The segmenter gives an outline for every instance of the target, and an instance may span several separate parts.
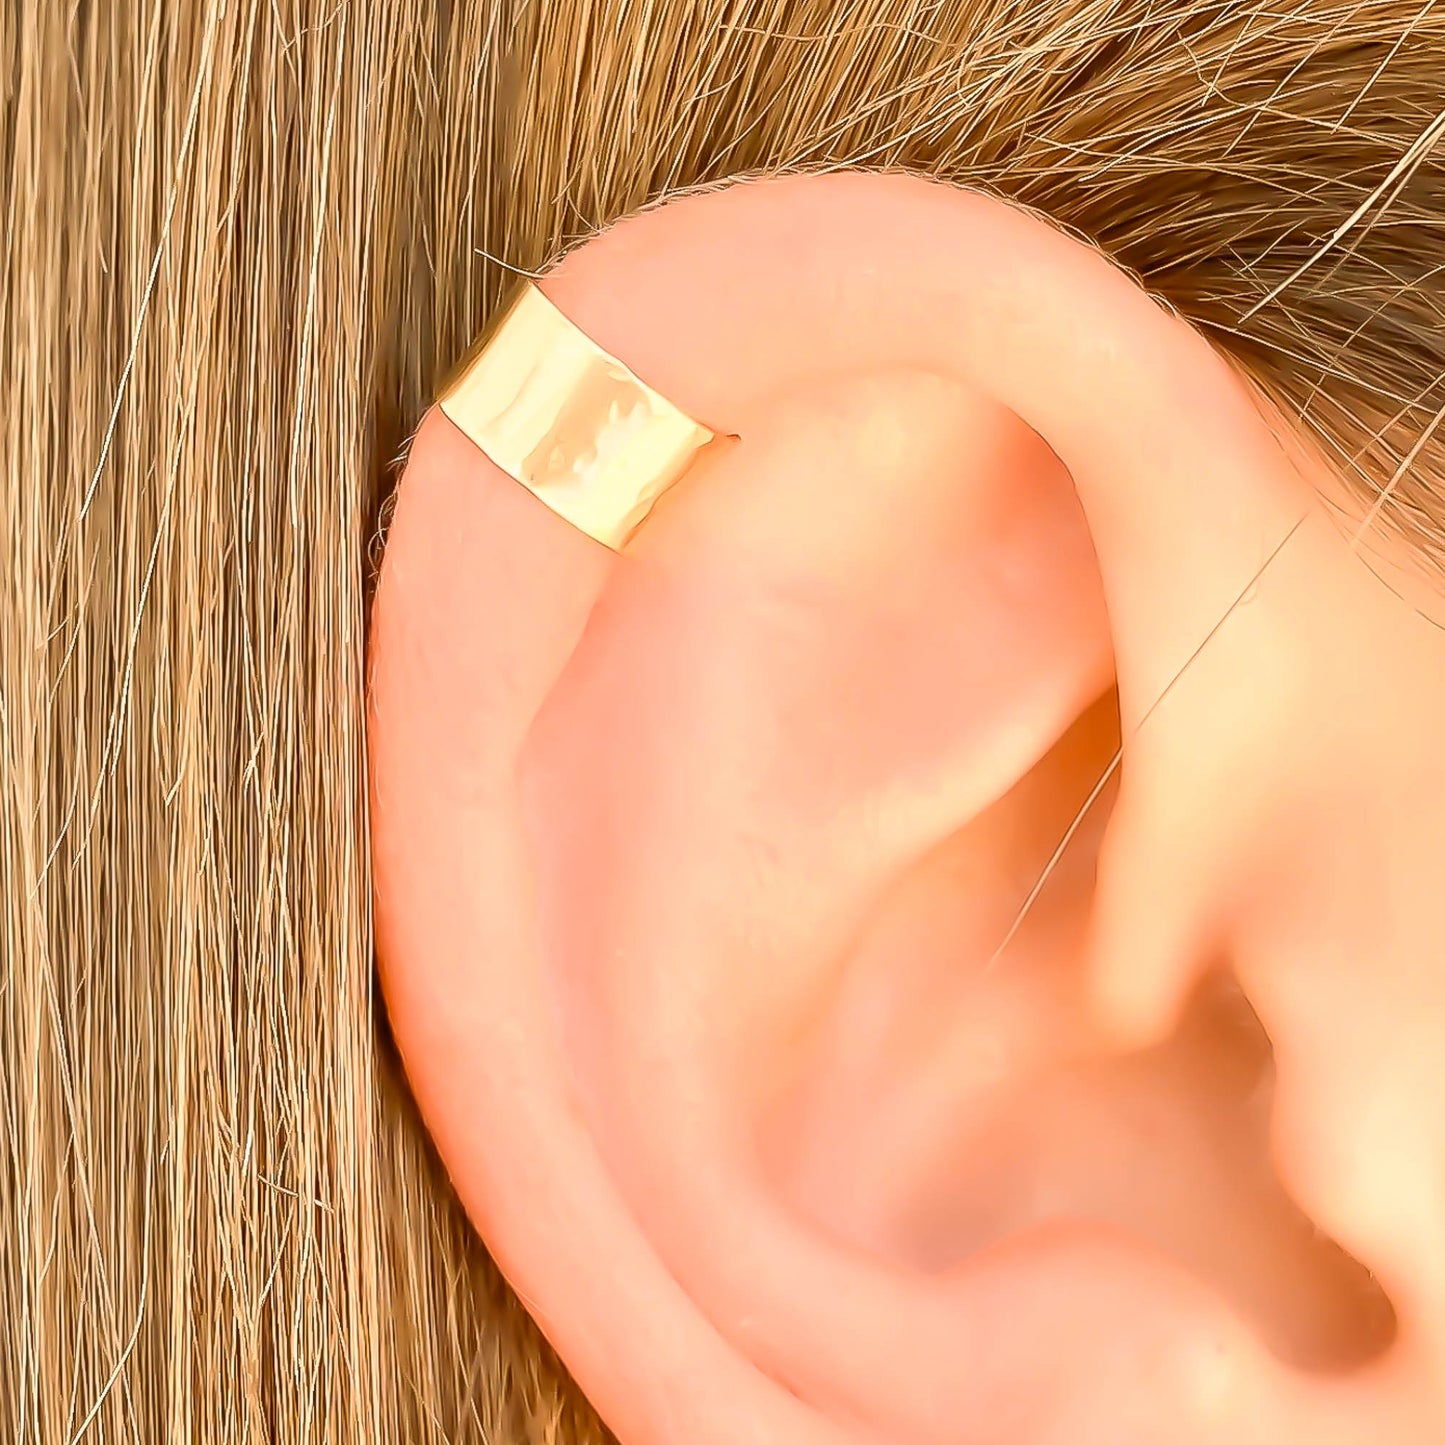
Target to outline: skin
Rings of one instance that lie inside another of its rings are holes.
[[[632,216],[575,251],[540,284],[576,323],[686,411],[742,439],[704,455],[619,557],[577,532],[496,469],[436,410],[421,425],[399,496],[374,612],[370,748],[379,961],[393,1028],[423,1115],[472,1220],[579,1382],[623,1442],[960,1442],[981,1445],[1426,1442],[1445,1429],[1444,904],[1437,877],[1445,857],[1445,630],[1421,609],[1439,602],[1402,557],[1364,559],[1331,504],[1340,489],[1209,345],[1088,248],[1002,203],[909,176],[843,173],[745,183]],[[1088,812],[1022,928],[993,954],[1122,737],[1125,762]]]

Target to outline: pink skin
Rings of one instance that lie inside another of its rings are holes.
[[[708,1442],[1188,1445],[1416,1445],[1445,1431],[1445,1037],[1445,748],[1445,633],[1416,610],[1426,588],[1381,586],[1316,495],[1338,483],[1275,439],[1251,393],[1209,347],[1088,249],[999,202],[910,177],[848,174],[747,183],[634,216],[571,254],[542,287],[584,329],[687,411],[742,438],[699,462],[619,558],[575,531],[493,467],[435,410],[422,424],[398,498],[373,627],[371,761],[379,954],[390,1017],[423,1114],[470,1216],[580,1384],[626,1445]],[[1108,761],[1123,728],[1125,760],[1010,947],[989,965],[1029,887]],[[1241,593],[1249,598],[1169,686]],[[1252,1008],[1213,981],[1225,966]]]

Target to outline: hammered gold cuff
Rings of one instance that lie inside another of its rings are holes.
[[[437,395],[441,411],[497,465],[572,524],[613,549],[621,547],[714,433],[684,414],[581,331],[530,281],[520,285],[478,338]]]

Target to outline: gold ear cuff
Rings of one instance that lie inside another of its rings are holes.
[[[684,473],[694,457],[716,434],[684,414],[594,342],[529,281],[517,288],[441,387],[437,400],[442,411],[498,466],[572,524],[611,548],[619,548],[645,519],[660,495]]]

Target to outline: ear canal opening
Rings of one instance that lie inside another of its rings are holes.
[[[1139,1053],[1132,1063],[1141,1070],[1197,1069],[1213,1097],[1217,1133],[1199,1109],[1180,1126],[1196,1128],[1223,1178],[1234,1177],[1240,1203],[1249,1209],[1236,1226],[1229,1217],[1200,1217],[1192,1245],[1201,1252],[1190,1264],[1229,1296],[1278,1358],[1290,1367],[1321,1374],[1341,1374],[1363,1367],[1387,1354],[1398,1336],[1399,1320],[1393,1303],[1369,1267],[1318,1226],[1288,1190],[1273,1162],[1269,1130],[1274,1111],[1276,1068],[1274,1044],[1233,970],[1223,962],[1205,972],[1192,994],[1175,1032],[1162,1043]]]
[[[1100,1225],[1127,1236],[1213,1291],[1290,1368],[1327,1377],[1355,1371],[1384,1356],[1399,1333],[1395,1307],[1368,1267],[1320,1229],[1291,1196],[1274,1163],[1271,1139],[1276,1069],[1273,1042],[1225,958],[1204,971],[1169,1037],[1128,1052],[1090,1032],[1078,977],[1096,853],[1113,799],[1112,789],[1091,810],[1008,950],[990,966],[990,915],[1004,907],[968,895],[993,890],[1016,900],[1014,869],[1006,856],[1025,832],[1036,865],[1039,838],[1058,838],[1117,735],[1095,718],[1092,740],[1085,719],[1005,798],[947,842],[891,894],[841,969],[838,996],[797,1073],[754,1116],[760,1167],[789,1210],[835,1242],[915,1275],[941,1278],[964,1270],[994,1248],[1059,1224]],[[1051,778],[1060,788],[1046,829],[1034,811]]]

